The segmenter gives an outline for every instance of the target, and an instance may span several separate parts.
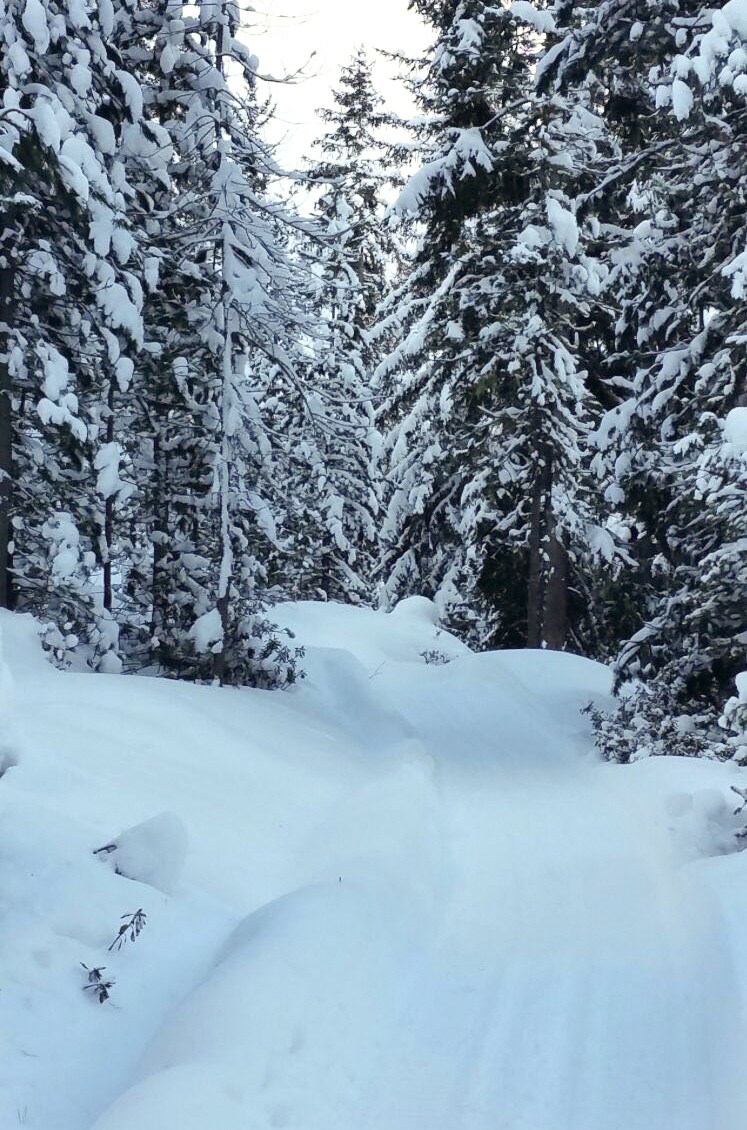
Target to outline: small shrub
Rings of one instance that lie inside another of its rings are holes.
[[[109,953],[113,950],[119,951],[128,939],[133,942],[139,935],[146,924],[146,913],[141,907],[135,913],[122,915],[122,923],[119,928],[116,936],[108,948]]]
[[[83,992],[88,991],[97,997],[98,1001],[103,1004],[110,996],[110,991],[113,987],[115,983],[114,979],[104,977],[105,967],[96,967],[91,969],[81,962],[81,965],[88,975],[86,984],[83,987]]]

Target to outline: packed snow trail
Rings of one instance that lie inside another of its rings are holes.
[[[334,606],[290,605],[286,622],[308,646],[309,683],[291,697],[175,688],[180,708],[169,719],[180,735],[162,751],[132,752],[126,771],[160,808],[168,797],[196,838],[187,877],[200,888],[168,903],[176,934],[169,948],[143,934],[122,972],[143,970],[151,993],[159,990],[147,962],[181,968],[180,948],[188,938],[181,1004],[136,995],[143,1034],[139,1066],[134,1069],[133,1000],[124,996],[123,1018],[89,1007],[98,1025],[109,1025],[110,1103],[99,1116],[27,1122],[44,1130],[359,1130],[743,1130],[747,1117],[737,1054],[743,1046],[740,989],[732,970],[733,944],[704,874],[674,849],[658,789],[642,787],[639,773],[597,763],[578,706],[605,693],[608,677],[599,667],[568,655],[515,653],[475,656],[430,624],[428,603],[409,602],[392,617]],[[69,709],[79,713],[91,687],[108,687],[134,735],[168,702],[154,681],[57,676],[47,687],[70,688]],[[69,748],[79,774],[95,772],[97,796],[110,776],[122,787],[121,769]],[[195,781],[191,734],[213,736],[203,781]],[[727,790],[730,769],[711,765],[706,778]],[[425,663],[421,652],[440,649],[451,663]],[[56,794],[49,764],[43,779],[48,805]],[[189,907],[201,909],[194,938],[188,921]],[[206,805],[215,830],[200,824]]]
[[[727,957],[704,892],[660,859],[662,845],[623,806],[592,773],[571,781],[528,774],[487,788],[486,778],[440,797],[428,772],[408,763],[392,773],[345,815],[340,832],[348,840],[354,823],[374,828],[387,817],[379,854],[337,856],[338,879],[309,886],[250,916],[237,931],[217,969],[162,1030],[148,1060],[147,1077],[95,1126],[97,1130],[215,1125],[228,1130],[252,1127],[383,1130],[727,1130],[745,1126],[730,1098],[737,1079]]]

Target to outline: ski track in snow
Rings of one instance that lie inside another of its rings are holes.
[[[441,633],[457,658],[446,666],[427,666],[418,656],[430,629],[419,604],[399,619],[348,609],[290,606],[289,623],[309,646],[309,685],[290,698],[289,716],[273,715],[274,696],[236,697],[253,709],[218,721],[228,693],[176,687],[184,732],[162,753],[166,773],[180,777],[169,798],[154,760],[163,688],[151,681],[53,675],[18,691],[19,711],[29,714],[23,745],[42,740],[52,716],[68,756],[58,768],[18,775],[18,800],[39,792],[52,813],[60,808],[59,792],[94,787],[111,823],[130,815],[114,801],[129,772],[159,808],[173,801],[197,841],[185,888],[173,901],[137,883],[152,921],[119,965],[128,993],[122,1014],[91,1006],[81,1022],[78,1059],[53,1052],[60,1029],[38,1037],[36,1010],[20,1037],[44,1060],[37,1077],[58,1096],[40,1102],[31,1079],[29,1105],[4,1112],[0,1127],[26,1125],[44,1130],[532,1130],[743,1130],[747,1120],[736,1055],[744,1038],[730,942],[703,868],[685,865],[673,848],[652,795],[592,756],[578,704],[605,686],[599,668],[575,657],[525,653],[473,656]],[[118,724],[146,747],[126,761],[102,758],[93,735],[105,732],[116,707]],[[122,904],[121,883],[98,860],[88,861],[86,882],[100,885],[112,913]],[[268,751],[251,772],[243,755],[250,717]],[[84,922],[66,959],[86,959],[99,941]],[[61,1026],[81,1006],[77,987],[63,994]],[[316,769],[304,763],[303,736],[314,736]],[[202,757],[212,726],[224,744]],[[83,839],[78,831],[63,866],[70,868]],[[242,795],[252,807],[252,821],[240,821]],[[348,744],[358,721],[362,729],[357,750]],[[91,736],[91,752],[78,750],[84,732]],[[91,700],[93,685],[112,690]]]

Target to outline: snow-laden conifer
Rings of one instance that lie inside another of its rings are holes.
[[[407,283],[389,299],[386,318],[403,326],[400,341],[378,371],[383,388],[390,387],[386,413],[393,419],[387,437],[391,491],[384,537],[384,570],[390,599],[422,587],[479,640],[563,647],[569,638],[570,594],[598,559],[615,555],[615,544],[599,505],[600,486],[592,469],[588,441],[598,406],[586,365],[594,307],[607,273],[593,246],[601,227],[591,208],[579,215],[576,198],[588,178],[588,166],[610,150],[603,123],[586,100],[543,99],[532,87],[538,30],[553,31],[552,16],[515,5],[508,11],[481,4],[460,4],[441,36],[420,96],[433,116],[426,120],[426,161],[405,190],[399,206],[414,209],[424,227],[420,248]]]
[[[270,434],[261,408],[269,371],[279,372],[292,393],[297,379],[285,343],[301,319],[299,277],[277,232],[290,221],[283,206],[266,193],[267,179],[276,172],[271,155],[260,138],[254,86],[257,62],[241,41],[239,10],[225,0],[182,8],[177,25],[171,17],[155,39],[162,74],[149,97],[169,129],[173,145],[172,192],[160,237],[162,297],[155,327],[166,363],[164,397],[173,404],[178,434],[192,433],[186,444],[173,443],[155,402],[152,406],[155,513],[152,528],[157,599],[154,608],[155,655],[178,672],[229,681],[284,682],[293,676],[293,660],[265,616],[266,557],[279,526],[277,457],[284,437]],[[169,309],[177,313],[178,334],[169,326]],[[174,491],[169,466],[176,471],[178,486]]]
[[[744,661],[745,548],[741,500],[745,486],[744,459],[727,437],[727,423],[747,392],[745,377],[742,251],[747,242],[743,202],[745,101],[740,76],[744,69],[745,30],[739,19],[739,4],[714,13],[700,5],[654,5],[628,31],[624,4],[608,4],[605,25],[594,15],[569,38],[557,62],[562,81],[598,83],[604,75],[610,97],[625,77],[625,90],[636,90],[640,129],[631,143],[621,118],[619,132],[628,149],[618,175],[627,177],[637,216],[627,213],[627,236],[617,240],[615,273],[619,346],[630,358],[631,396],[606,420],[605,431],[620,494],[636,526],[638,628],[620,651],[616,669],[623,696],[616,716],[600,723],[602,744],[609,756],[625,759],[650,752],[722,752],[723,744],[719,721]]]
[[[97,8],[37,0],[7,0],[0,11],[2,110],[0,117],[4,223],[4,326],[2,381],[7,401],[0,449],[6,484],[0,526],[3,602],[36,611],[50,625],[48,640],[60,656],[82,636],[92,640],[101,656],[117,650],[117,629],[86,583],[91,573],[109,565],[113,535],[112,510],[119,460],[113,429],[118,394],[126,391],[143,337],[139,252],[127,212],[132,196],[121,154],[125,133],[139,133],[141,108],[138,91],[112,43],[114,9],[108,4]]]
[[[370,599],[375,556],[379,502],[375,467],[377,446],[371,385],[376,352],[369,331],[391,267],[392,249],[383,220],[382,188],[385,181],[378,130],[384,119],[365,54],[361,49],[342,71],[331,107],[320,112],[327,129],[317,144],[318,158],[306,174],[315,199],[316,237],[308,241],[306,251],[315,280],[314,306],[317,323],[302,362],[306,382],[313,390],[315,427],[301,442],[306,455],[305,475],[292,482],[288,508],[294,525],[293,551],[296,571],[287,590],[301,595],[354,601]]]

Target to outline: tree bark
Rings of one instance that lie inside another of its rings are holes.
[[[105,499],[104,510],[103,539],[103,606],[111,614],[113,603],[112,568],[112,548],[114,525],[114,497],[110,496]],[[108,395],[108,413],[106,435],[107,444],[112,443],[114,438],[114,397],[113,380],[110,379]]]
[[[527,594],[527,632],[526,647],[540,648],[544,640],[544,624],[548,563],[547,557],[548,539],[548,518],[552,480],[552,453],[543,447],[538,451],[536,472],[532,489],[532,497],[529,544],[529,560]]]
[[[542,469],[538,468],[532,490],[531,520],[529,542],[529,561],[527,591],[527,626],[526,647],[531,648],[538,648],[541,642],[542,606],[542,527],[544,515]]]
[[[7,254],[4,264],[0,266],[0,607],[12,608],[11,555],[12,531],[11,517],[12,497],[12,413],[10,363],[11,330],[14,318],[14,270]]]
[[[153,550],[151,587],[152,593],[150,631],[151,639],[161,639],[161,631],[166,618],[166,597],[167,587],[166,578],[162,576],[162,570],[167,554],[165,535],[168,528],[168,504],[166,494],[168,480],[164,454],[157,434],[153,441],[153,478],[154,528],[152,532],[152,546]]]
[[[549,562],[545,593],[545,604],[543,620],[543,643],[549,648],[556,650],[564,650],[567,633],[568,598],[568,556],[565,548],[552,531],[548,544]]]

